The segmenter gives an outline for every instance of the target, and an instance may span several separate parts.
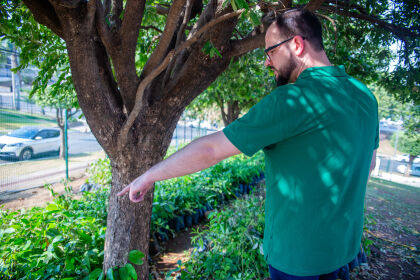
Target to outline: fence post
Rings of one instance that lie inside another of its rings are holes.
[[[65,148],[64,146],[65,152],[65,163],[66,168],[65,170],[66,174],[66,178],[67,182],[69,178],[68,159],[68,136],[67,132],[68,126],[68,111],[69,110],[65,109],[65,119],[64,124],[65,142]]]
[[[191,137],[190,141],[192,141],[193,137],[193,128],[191,125],[190,129],[191,127],[190,139]]]
[[[186,122],[184,119],[184,131],[183,144],[185,144],[186,140]]]
[[[175,134],[176,140],[175,138],[176,142],[176,150],[178,150],[178,125],[177,123],[175,130]]]

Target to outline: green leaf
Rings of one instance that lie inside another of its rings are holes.
[[[234,11],[237,11],[238,9],[237,5],[235,1],[236,0],[231,0],[231,4]]]
[[[253,25],[255,26],[259,26],[261,23],[259,17],[254,11],[250,11],[249,15],[250,17],[250,19]]]
[[[235,0],[233,1],[237,1],[237,5],[240,9],[241,8],[248,10],[249,8],[249,7],[245,0]]]
[[[139,279],[138,278],[137,274],[133,266],[129,263],[128,262],[125,266],[130,277],[131,278],[135,280]]]
[[[222,8],[225,8],[230,4],[231,0],[225,0],[222,5]]]
[[[112,280],[116,279],[114,277],[113,269],[111,268],[110,268],[106,271],[108,272],[106,274],[107,280]]]
[[[47,205],[46,210],[51,211],[59,210],[58,206],[56,204],[52,203],[52,204]]]
[[[67,256],[67,258],[65,260],[65,266],[67,270],[72,271],[74,270],[74,265],[75,259],[69,256]]]
[[[129,276],[128,271],[126,267],[120,267],[118,270],[120,279],[123,280],[130,280],[131,278]]]
[[[216,55],[222,58],[222,56],[218,50],[217,48],[213,47],[210,53],[211,58],[212,58]]]
[[[131,262],[138,265],[142,265],[143,263],[142,257],[143,258],[146,256],[141,251],[135,250],[133,250],[129,252],[129,256],[128,257],[130,262]]]
[[[211,42],[209,41],[207,41],[204,45],[202,49],[203,53],[208,54],[210,54],[211,50],[213,46]]]

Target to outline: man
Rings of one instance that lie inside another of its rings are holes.
[[[242,152],[249,156],[263,148],[266,162],[266,220],[264,236],[264,254],[269,266],[272,279],[336,279],[338,269],[353,260],[359,251],[363,226],[363,212],[365,189],[369,174],[375,165],[376,150],[378,146],[378,120],[376,99],[364,85],[346,74],[343,68],[331,66],[323,48],[321,26],[316,16],[306,10],[292,10],[278,17],[267,30],[265,40],[267,57],[264,65],[273,69],[278,87],[250,110],[246,115],[232,123],[222,131],[196,140],[182,150],[156,165],[128,185],[119,195],[129,192],[132,202],[140,202],[147,191],[152,188],[154,182],[188,174],[204,169],[226,158]]]

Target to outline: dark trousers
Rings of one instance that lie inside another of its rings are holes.
[[[338,279],[338,276],[339,270],[326,274],[314,276],[295,276],[287,274],[276,269],[269,265],[269,270],[271,278],[271,280],[334,280]]]

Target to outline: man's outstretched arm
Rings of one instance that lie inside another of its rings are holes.
[[[228,157],[241,153],[227,138],[221,130],[217,132],[197,139],[179,151],[152,167],[128,185],[120,192],[116,195],[121,196],[128,192],[131,201],[136,202],[143,200],[143,197],[156,181],[160,181],[193,173],[207,168],[215,164]]]

